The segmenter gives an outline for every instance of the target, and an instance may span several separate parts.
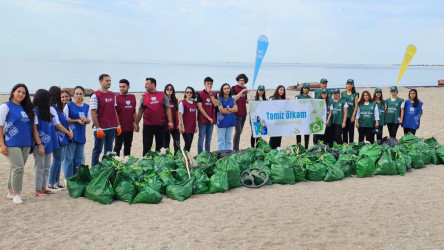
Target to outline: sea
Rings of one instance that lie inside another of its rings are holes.
[[[170,83],[175,86],[176,91],[184,91],[187,86],[191,86],[197,89],[203,88],[203,79],[208,76],[214,78],[214,88],[218,89],[223,83],[236,84],[236,76],[241,73],[245,73],[249,77],[248,88],[253,89],[254,62],[190,62],[148,61],[144,62],[124,61],[74,60],[20,60],[0,60],[0,73],[2,77],[2,83],[0,87],[0,93],[9,93],[13,85],[17,83],[25,83],[31,93],[41,88],[48,89],[52,86],[69,87],[82,86],[86,88],[96,89],[100,88],[98,78],[100,74],[105,73],[111,76],[112,81],[111,90],[118,93],[118,80],[123,79],[130,80],[130,92],[144,92],[145,79],[150,76],[157,80],[158,90],[162,90],[166,84]],[[395,84],[400,70],[400,65],[348,64],[296,63],[275,63],[264,62],[259,70],[254,89],[259,85],[263,85],[268,89],[274,89],[279,85],[289,86],[307,82],[317,82],[322,78],[328,78],[328,87],[344,88],[346,83],[347,79],[354,79],[355,87],[380,87],[391,86]],[[398,86],[438,86],[438,79],[444,79],[444,65],[429,66],[425,65],[411,65],[406,70]]]

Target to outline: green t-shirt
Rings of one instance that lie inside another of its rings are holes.
[[[305,96],[301,94],[300,94],[295,97],[298,99],[311,99],[312,97],[308,95]]]
[[[385,118],[385,124],[390,123],[398,123],[398,121],[400,117],[401,108],[402,104],[405,101],[401,98],[398,98],[393,101],[392,102],[391,98],[389,98],[384,102],[386,102],[387,108],[387,112]]]
[[[386,104],[385,102],[382,106],[380,102],[376,102],[377,106],[378,106],[379,114],[379,126],[383,126],[385,125],[384,121],[385,123],[385,110]]]
[[[347,95],[347,91],[343,91],[341,94],[342,99],[346,100],[347,104],[348,102],[348,107],[347,118],[351,118],[352,117],[355,106],[355,97],[358,96],[359,98],[359,94],[360,93],[356,92],[350,95]]]
[[[375,108],[376,104],[375,102],[371,102],[367,105],[364,104],[359,106],[359,119],[358,117],[359,123],[359,127],[374,127],[375,123]]]
[[[314,95],[315,99],[320,99],[320,97],[322,89],[317,89],[315,90],[314,91]],[[327,92],[328,98],[331,98],[332,94],[332,90],[331,89],[327,89]]]
[[[342,124],[343,120],[343,114],[344,116],[343,110],[346,103],[347,102],[343,99],[339,99],[336,103],[334,100],[331,100],[331,108],[332,114],[331,119],[331,123],[334,124],[338,125]]]

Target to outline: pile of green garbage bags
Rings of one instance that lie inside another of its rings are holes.
[[[363,142],[340,145],[336,144],[331,148],[321,142],[306,150],[301,144],[293,145],[281,150],[273,150],[264,140],[260,139],[257,148],[251,148],[241,153],[236,153],[218,159],[217,154],[213,152],[203,152],[196,157],[195,162],[199,165],[188,170],[182,160],[182,154],[179,150],[175,156],[168,148],[165,153],[149,152],[141,159],[130,156],[124,163],[118,157],[110,156],[104,157],[100,163],[90,169],[86,164],[78,166],[77,174],[67,180],[69,194],[74,198],[83,197],[105,204],[110,204],[116,199],[130,204],[141,203],[155,204],[160,202],[165,195],[174,200],[183,201],[194,195],[220,193],[241,186],[241,175],[244,170],[251,168],[261,169],[262,174],[268,173],[269,178],[266,184],[294,184],[298,182],[313,181],[337,181],[354,175],[359,178],[369,177],[375,175],[405,175],[409,168],[423,168],[430,164],[442,164],[444,160],[444,145],[440,145],[433,137],[423,140],[411,134],[407,134],[393,144],[367,144]]]

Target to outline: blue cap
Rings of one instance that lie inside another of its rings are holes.
[[[265,90],[265,89],[264,85],[259,85],[258,88],[258,90]]]

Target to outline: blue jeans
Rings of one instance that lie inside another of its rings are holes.
[[[203,144],[205,138],[205,151],[210,151],[211,140],[214,126],[214,124],[206,125],[208,124],[198,124],[199,129],[198,144],[198,154],[200,154],[203,150]]]
[[[103,151],[104,155],[109,152],[112,152],[113,148],[113,144],[115,137],[116,133],[116,129],[109,129],[107,130],[103,130],[103,131],[105,135],[103,139],[98,139],[97,137],[97,133],[98,132],[94,131],[94,147],[92,152],[92,156],[91,167],[93,167],[99,163],[99,157],[101,153],[102,149],[104,149]]]
[[[53,150],[52,155],[53,157],[49,172],[49,182],[48,180],[49,185],[51,185],[58,184],[60,179],[61,167],[63,161],[66,154],[67,146],[67,145],[63,146],[62,146],[58,149]]]
[[[84,164],[85,159],[84,150],[84,144],[76,142],[72,142],[67,145],[67,147],[65,157],[63,165],[64,178],[67,179],[73,176],[77,173],[77,166]]]
[[[230,150],[232,145],[231,140],[233,127],[221,128],[218,127],[217,130],[217,140],[218,150]]]

